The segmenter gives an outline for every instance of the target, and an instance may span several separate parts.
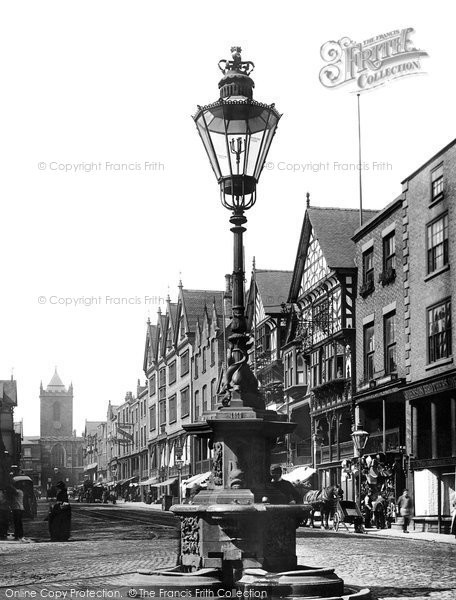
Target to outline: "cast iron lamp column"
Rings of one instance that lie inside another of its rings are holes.
[[[351,435],[353,442],[354,446],[355,454],[358,458],[359,463],[358,472],[358,502],[361,509],[361,459],[369,437],[369,433],[363,430],[361,425],[359,423],[357,428]]]
[[[232,400],[240,400],[240,405],[264,409],[264,402],[258,394],[258,383],[248,365],[248,355],[251,343],[247,330],[244,302],[244,269],[243,234],[246,230],[244,226],[247,220],[243,213],[254,205],[256,200],[256,187],[281,115],[276,110],[274,106],[260,103],[252,99],[254,83],[249,76],[254,67],[253,62],[241,60],[241,47],[231,47],[233,61],[219,60],[219,67],[224,75],[219,83],[220,99],[211,104],[198,108],[194,118],[196,125],[220,188],[221,203],[232,212],[230,220],[234,237],[234,264],[232,286],[232,333],[229,338],[231,345],[222,394],[222,406],[230,406]]]

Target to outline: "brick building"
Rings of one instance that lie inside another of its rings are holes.
[[[356,367],[355,422],[369,432],[370,436],[364,452],[379,463],[364,474],[363,483],[368,482],[375,492],[383,491],[387,496],[399,496],[405,483],[403,464],[405,446],[406,416],[403,390],[405,383],[405,342],[403,288],[402,207],[402,195],[356,231],[353,240],[356,245],[355,261],[358,271],[358,290],[356,300]]]
[[[450,513],[450,500],[455,491],[456,449],[456,370],[454,362],[455,339],[453,325],[456,312],[456,277],[453,271],[456,263],[456,141],[455,139],[403,181],[403,227],[406,357],[405,363],[407,387],[404,393],[407,401],[407,453],[410,457],[410,484],[414,490],[416,522],[425,528],[441,528],[447,525]]]

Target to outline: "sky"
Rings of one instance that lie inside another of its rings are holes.
[[[142,367],[147,317],[154,323],[158,307],[168,293],[175,302],[179,278],[190,289],[224,289],[224,274],[232,271],[232,243],[227,210],[220,205],[218,187],[191,117],[197,107],[218,99],[219,59],[230,59],[230,46],[241,45],[243,59],[254,61],[255,100],[274,104],[283,115],[258,186],[257,203],[249,212],[245,242],[247,272],[255,255],[257,268],[293,270],[307,191],[314,206],[358,207],[357,87],[354,83],[332,89],[323,86],[318,76],[325,63],[319,53],[324,43],[346,37],[359,42],[398,29],[413,27],[412,43],[429,55],[421,60],[421,74],[399,79],[360,94],[361,110],[364,208],[380,209],[401,193],[401,181],[455,137],[453,41],[456,7],[448,2],[384,2],[368,12],[366,2],[233,1],[229,3],[175,1],[167,4],[141,0],[48,0],[24,0],[0,5],[1,95],[0,194],[1,210],[0,379],[16,378],[19,398],[14,420],[23,420],[25,435],[39,435],[39,383],[48,384],[56,365],[63,382],[74,385],[74,426],[81,434],[86,420],[105,420],[108,401],[119,405],[128,390],[135,391],[138,377],[144,382]],[[119,163],[132,164],[131,171],[116,170]]]

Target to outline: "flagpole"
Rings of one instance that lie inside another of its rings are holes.
[[[361,168],[362,164],[361,143],[361,127],[360,104],[360,93],[357,93],[357,98],[358,120],[358,152],[359,156],[358,159],[359,181],[359,220],[360,228],[363,224],[362,201],[362,172]]]

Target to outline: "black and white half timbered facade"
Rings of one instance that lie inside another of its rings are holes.
[[[313,462],[318,474],[318,482],[320,486],[343,484],[345,498],[353,498],[352,479],[342,480],[342,460],[353,457],[352,427],[354,423],[352,392],[355,379],[355,318],[356,270],[354,260],[355,250],[351,237],[359,223],[359,211],[352,209],[307,207],[303,223],[288,301],[290,314],[287,341],[284,349],[285,391],[292,399],[292,405],[306,407],[309,412]],[[371,218],[375,213],[366,210],[366,218]]]

